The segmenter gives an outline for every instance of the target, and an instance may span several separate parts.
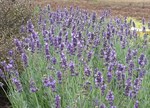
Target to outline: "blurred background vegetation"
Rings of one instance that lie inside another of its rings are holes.
[[[4,60],[6,56],[5,56],[10,49],[12,49],[13,45],[13,39],[15,38],[19,38],[19,30],[22,24],[23,26],[27,21],[33,17],[33,1],[31,0],[0,0],[0,61]]]

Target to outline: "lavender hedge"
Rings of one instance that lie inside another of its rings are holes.
[[[143,39],[139,38],[136,30],[131,31],[130,28],[137,25],[132,20],[128,23],[127,18],[121,19],[112,17],[110,11],[105,11],[99,16],[95,13],[89,13],[85,10],[71,7],[71,8],[58,9],[57,11],[52,11],[49,5],[39,12],[39,20],[36,26],[33,25],[31,20],[28,21],[26,26],[21,26],[20,34],[28,33],[28,37],[22,40],[14,39],[14,42],[16,46],[17,52],[11,51],[9,53],[9,63],[1,62],[1,66],[3,66],[3,73],[0,69],[0,77],[4,80],[8,87],[8,91],[5,91],[9,100],[13,108],[110,108],[148,108],[150,99],[148,98],[150,94],[149,88],[150,88],[149,80],[150,65],[148,61],[150,60],[149,37],[145,34]],[[18,67],[14,61],[14,57],[15,53],[19,53],[21,58],[24,71],[19,72]],[[143,29],[146,22],[143,21]],[[3,89],[3,83],[0,83],[0,84]]]

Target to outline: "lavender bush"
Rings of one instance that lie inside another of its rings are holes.
[[[17,65],[12,61],[16,58],[13,57],[14,52],[10,51],[9,63],[1,62],[4,72],[0,71],[0,75],[7,84],[9,89],[6,93],[10,101],[13,108],[86,108],[146,108],[150,107],[149,103],[150,99],[149,100],[150,91],[147,90],[150,88],[150,83],[148,83],[150,75],[150,65],[148,61],[150,60],[150,52],[148,38],[138,38],[138,35],[135,30],[131,32],[130,27],[135,26],[135,22],[127,22],[127,18],[123,19],[111,17],[110,11],[105,11],[99,16],[94,13],[89,13],[85,10],[71,7],[70,9],[64,8],[53,12],[49,6],[39,11],[39,20],[35,28],[30,19],[27,23],[27,26],[24,26],[22,31],[28,33],[29,36],[22,41],[15,39],[16,48],[21,58],[24,69],[23,72],[18,73]],[[2,89],[4,84],[0,83]]]

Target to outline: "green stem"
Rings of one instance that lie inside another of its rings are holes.
[[[37,108],[40,108],[37,97],[35,93],[34,93],[37,105]]]

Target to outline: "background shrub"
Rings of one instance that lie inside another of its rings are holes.
[[[22,36],[20,37],[19,32],[21,25],[22,25],[26,24],[27,20],[29,20],[33,15],[33,4],[32,0],[0,0],[0,61],[1,61],[5,60],[7,63],[8,52],[11,48],[12,50],[14,46],[13,43],[13,39],[15,38],[21,38],[27,34],[20,35]],[[20,64],[20,60],[16,58],[17,63]],[[3,96],[4,95],[0,95],[0,100]],[[3,94],[1,90],[0,89],[0,94]],[[0,102],[0,108],[1,106],[2,108],[1,104]],[[0,69],[2,69],[3,70],[1,66]],[[0,77],[0,81],[2,80]],[[18,56],[17,54],[16,56]]]

